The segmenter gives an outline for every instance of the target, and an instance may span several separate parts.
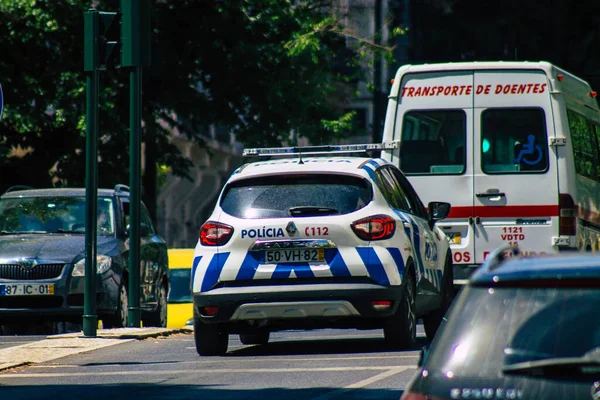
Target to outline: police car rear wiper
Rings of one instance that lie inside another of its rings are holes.
[[[523,362],[505,366],[503,367],[502,372],[506,374],[540,376],[555,376],[600,374],[600,347],[586,353],[580,357],[566,357],[552,358]]]
[[[328,215],[337,214],[340,212],[335,208],[312,206],[299,206],[297,207],[292,207],[287,210],[291,216],[309,216]]]
[[[47,232],[50,233],[70,233],[81,234],[85,234],[85,231],[77,230],[72,230],[64,229],[60,228],[62,229],[57,229],[49,231]]]

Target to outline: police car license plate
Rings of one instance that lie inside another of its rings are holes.
[[[318,249],[288,249],[266,250],[265,253],[265,261],[269,263],[281,263],[304,262],[324,262],[324,249],[320,248]]]
[[[54,284],[43,284],[39,283],[31,284],[20,284],[0,284],[0,296],[16,296],[39,295],[54,295]]]

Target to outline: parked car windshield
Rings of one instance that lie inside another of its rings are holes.
[[[312,175],[290,175],[247,179],[234,182],[228,185],[225,189],[221,204],[223,211],[230,215],[240,218],[275,218],[290,217],[296,209],[299,216],[305,216],[309,213],[302,213],[303,208],[318,212],[317,208],[321,208],[326,215],[346,214],[362,208],[372,200],[372,187],[364,178],[354,176],[338,175],[310,174]]]
[[[466,287],[464,295],[459,297],[453,306],[447,321],[435,339],[428,357],[427,366],[430,371],[436,370],[446,374],[451,371],[455,376],[471,376],[496,374],[505,366],[522,362],[563,357],[579,357],[600,346],[600,320],[597,316],[600,305],[600,289],[562,288],[500,288]]]
[[[24,233],[39,232],[43,233],[60,232],[85,232],[85,224],[86,220],[85,207],[86,201],[85,197],[65,196],[43,196],[39,197],[25,197],[0,199],[0,233]],[[107,197],[98,197],[98,213],[97,226],[99,235],[113,235],[115,231],[115,217],[111,199]]]

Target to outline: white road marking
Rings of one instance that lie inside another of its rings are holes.
[[[257,361],[272,362],[276,361],[283,362],[288,362],[292,361],[296,362],[301,361],[334,361],[357,360],[384,359],[418,359],[420,355],[414,355],[382,356],[366,356],[362,357],[358,356],[354,357],[328,357],[318,358],[314,357],[310,358],[292,357],[288,358],[280,357],[269,357],[249,359],[234,359],[226,358],[214,359],[203,361],[184,361],[180,363],[192,363],[196,364],[222,362],[259,362]]]
[[[338,396],[348,392],[352,390],[362,388],[376,382],[405,371],[408,369],[415,367],[410,367],[395,367],[385,372],[376,375],[372,377],[344,387],[330,392],[324,395],[313,398],[312,400],[327,400]]]
[[[393,370],[397,373],[410,369],[416,368],[416,366],[359,366],[355,367],[333,367],[311,368],[281,368],[277,369],[261,368],[253,368],[243,369],[239,368],[227,369],[215,369],[199,370],[195,369],[181,370],[132,371],[126,373],[127,376],[136,375],[150,375],[159,374],[163,376],[190,374],[215,374],[238,373],[292,373],[315,372],[334,372],[357,371],[386,371]],[[0,374],[0,379],[7,378],[42,378],[77,377],[123,376],[123,371],[113,371],[109,372],[58,373],[26,373]]]

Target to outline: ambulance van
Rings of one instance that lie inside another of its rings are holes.
[[[393,80],[383,134],[383,141],[400,141],[398,148],[382,152],[382,157],[396,163],[408,178],[425,204],[434,199],[448,201],[452,206],[449,218],[439,223],[450,240],[453,256],[455,285],[465,284],[470,274],[495,249],[506,244],[518,245],[524,254],[548,254],[571,250],[597,251],[600,243],[600,112],[595,93],[586,81],[547,62],[469,62],[401,66]]]

